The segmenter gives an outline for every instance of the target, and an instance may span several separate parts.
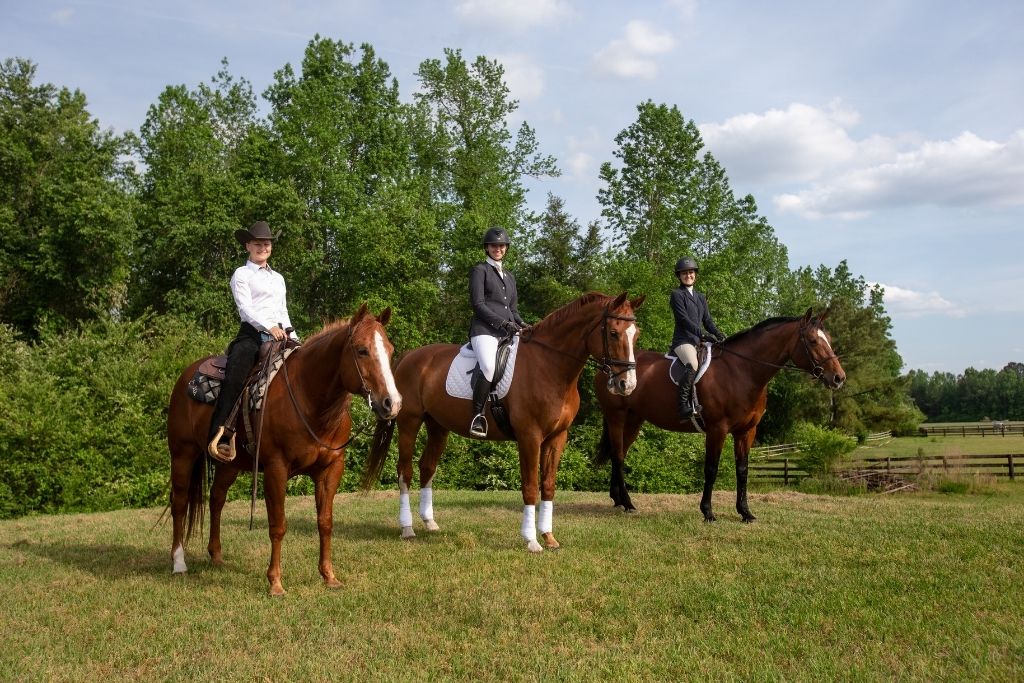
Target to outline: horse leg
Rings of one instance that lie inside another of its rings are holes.
[[[544,540],[544,547],[550,549],[558,549],[560,545],[553,535],[553,501],[555,494],[557,473],[561,456],[567,440],[568,432],[562,431],[552,436],[542,445],[540,462],[541,474],[541,499],[537,522],[537,528]]]
[[[717,475],[724,438],[724,434],[718,433],[718,431],[708,431],[706,435],[703,494],[700,504],[700,509],[703,513],[705,522],[715,522],[716,518],[712,510],[712,493]]]
[[[518,443],[520,459],[521,481],[521,489],[524,506],[521,527],[521,535],[527,542],[527,549],[531,552],[542,552],[544,548],[537,542],[536,511],[539,495],[539,473],[540,445],[536,440],[520,437]]]
[[[397,468],[399,491],[399,514],[398,518],[402,539],[413,539],[415,535],[412,524],[412,515],[410,507],[409,489],[412,479],[412,464],[415,453],[415,445],[416,437],[422,423],[422,415],[404,416],[401,412],[398,419],[399,435],[399,454]]]
[[[286,532],[285,501],[287,478],[287,472],[283,464],[279,462],[267,462],[264,473],[264,492],[268,518],[268,526],[271,543],[271,556],[267,574],[267,578],[270,584],[270,596],[280,596],[285,594],[281,580],[281,550],[283,538]]]
[[[327,588],[339,588],[343,585],[335,576],[331,555],[331,550],[333,523],[333,504],[337,488],[344,471],[344,457],[339,457],[336,461],[320,472],[315,479],[315,499],[320,546],[319,570]]]
[[[221,529],[221,517],[228,490],[237,478],[240,472],[237,468],[218,465],[215,468],[214,480],[210,490],[209,508],[210,512],[210,532],[208,546],[208,552],[213,566],[223,566],[221,539],[220,535]]]
[[[197,449],[172,443],[171,448],[172,457],[171,468],[171,508],[173,532],[172,539],[172,573],[177,574],[186,573],[188,569],[185,560],[184,546],[186,537],[186,523],[190,505],[197,507],[201,504],[202,488],[202,470],[204,464]],[[193,503],[192,496],[199,496],[198,503]]]
[[[736,474],[737,493],[736,508],[741,517],[743,522],[748,523],[755,521],[756,517],[750,512],[747,499],[748,465],[749,451],[756,434],[756,428],[752,428],[743,433],[734,435],[734,450]]]
[[[628,513],[635,513],[636,509],[630,498],[627,485],[624,479],[624,459],[629,449],[639,435],[643,420],[637,416],[627,417],[622,433],[620,448],[616,456],[619,469],[620,495],[619,500],[624,511]]]
[[[420,489],[419,510],[420,516],[427,531],[434,532],[440,528],[434,519],[432,500],[432,479],[435,473],[439,460],[445,449],[450,432],[434,420],[428,417],[426,423],[428,437],[424,451],[419,460]]]

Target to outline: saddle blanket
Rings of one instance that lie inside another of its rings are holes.
[[[671,361],[668,369],[670,382],[678,386],[681,375],[681,362],[677,356],[673,353],[668,353],[663,356]],[[699,365],[694,384],[698,383],[709,366],[711,359],[711,343],[703,343],[706,352],[702,354],[703,358]]]
[[[472,400],[472,389],[470,383],[471,375],[477,364],[475,353],[468,343],[460,348],[449,369],[446,379],[446,391],[452,397]],[[504,397],[508,392],[512,381],[520,338],[517,334],[510,348],[508,360],[504,374],[500,380],[496,389],[499,399]]]

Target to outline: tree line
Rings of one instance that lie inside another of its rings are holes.
[[[921,370],[912,370],[909,374],[909,392],[915,403],[930,422],[951,422],[993,420],[1024,420],[1024,364],[1012,361],[998,371],[991,369],[977,370],[969,367],[961,376],[946,372],[935,372],[931,375]]]
[[[226,281],[245,257],[232,232],[262,218],[281,233],[273,265],[287,276],[292,321],[303,336],[368,302],[374,311],[390,305],[395,313],[389,332],[399,352],[432,342],[464,342],[470,317],[467,275],[482,255],[480,237],[489,226],[505,226],[514,241],[507,261],[521,283],[520,312],[530,322],[590,290],[649,295],[639,314],[642,347],[667,350],[674,322],[667,304],[676,259],[689,254],[701,262],[700,283],[720,327],[731,334],[772,316],[830,308],[826,323],[848,375],[847,388],[834,394],[794,373],[782,373],[773,381],[760,439],[784,440],[800,422],[852,432],[914,428],[921,415],[911,402],[880,288],[851,272],[845,262],[795,267],[752,196],[735,196],[723,166],[705,149],[698,127],[671,103],[640,102],[633,122],[616,135],[613,156],[600,166],[599,218],[582,226],[554,193],[541,213],[529,210],[524,182],[561,173],[527,121],[511,126],[519,104],[511,98],[500,62],[450,49],[420,64],[413,101],[401,101],[397,80],[372,48],[317,36],[308,43],[300,66],[282,65],[259,100],[247,79],[233,75],[226,59],[207,84],[166,86],[136,131],[114,134],[89,114],[85,93],[35,81],[36,66],[26,58],[7,58],[0,67],[0,321],[13,341],[0,354],[0,364],[25,369],[35,357],[36,386],[77,388],[103,400],[88,372],[60,361],[58,348],[106,348],[102,339],[135,330],[160,351],[157,386],[168,391],[174,377],[200,349],[219,352],[238,322]],[[0,421],[0,459],[9,465],[69,456],[39,449],[54,428]],[[115,419],[122,428],[148,433],[152,449],[160,449],[160,395],[126,388],[120,401],[148,427]],[[505,465],[483,466],[503,452],[498,444],[457,445],[473,456],[463,484],[504,478]],[[601,426],[589,392],[590,370],[580,383],[584,399],[571,445],[586,452]],[[0,515],[6,485],[13,501],[25,488],[6,466],[0,474]],[[0,388],[0,400],[32,401],[27,386]],[[686,435],[651,437],[663,452],[685,443]],[[97,441],[82,450],[122,462],[124,458]],[[153,361],[140,346],[134,366]],[[650,481],[666,479],[653,464]]]

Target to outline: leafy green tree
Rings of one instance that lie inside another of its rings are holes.
[[[723,167],[706,151],[702,156],[703,142],[694,121],[685,119],[677,108],[646,101],[638,106],[638,120],[616,136],[618,168],[607,162],[601,165],[600,176],[605,185],[597,194],[617,251],[611,266],[614,279],[632,293],[646,293],[652,300],[639,314],[647,345],[667,344],[673,329],[673,317],[667,305],[657,303],[679,284],[674,277],[675,260],[687,254],[699,260],[701,268],[698,287],[706,292],[717,324],[729,333],[742,329],[774,313],[778,283],[788,272],[787,250],[776,240],[772,227],[758,213],[752,196],[736,200]]]
[[[30,337],[44,318],[62,326],[94,317],[97,313],[119,310],[124,300],[130,250],[135,238],[133,185],[135,179],[133,166],[124,160],[133,137],[100,130],[99,122],[89,115],[85,94],[50,84],[34,85],[36,66],[28,60],[8,58],[0,66],[0,318]]]
[[[489,226],[501,226],[509,231],[515,244],[523,235],[523,228],[530,221],[523,179],[559,175],[553,156],[542,155],[533,129],[524,121],[514,136],[509,130],[508,119],[518,108],[518,102],[510,98],[501,63],[481,57],[468,64],[459,50],[445,49],[444,60],[432,59],[422,62],[417,73],[421,88],[414,96],[418,105],[430,113],[429,141],[418,146],[427,153],[420,158],[422,172],[429,174],[438,223],[443,231],[441,246],[439,311],[444,311],[447,331],[452,341],[463,337],[470,312],[466,294],[468,274],[473,264],[482,258],[480,238]],[[517,248],[510,251],[510,260],[514,268],[518,257]]]
[[[168,86],[150,108],[141,129],[139,153],[145,165],[140,200],[139,223],[141,234],[133,259],[131,290],[131,311],[136,315],[148,308],[158,312],[172,312],[197,320],[209,329],[224,328],[237,320],[227,283],[232,271],[242,262],[244,251],[232,236],[235,230],[268,215],[252,202],[258,194],[240,180],[254,160],[242,152],[261,127],[256,117],[256,102],[249,82],[232,78],[224,60],[221,69],[211,82],[191,91],[183,85]]]
[[[308,44],[299,75],[288,64],[275,74],[275,80],[265,94],[271,105],[271,142],[276,152],[271,166],[278,185],[291,185],[297,200],[282,219],[288,227],[288,247],[280,262],[289,269],[294,297],[312,318],[323,320],[348,314],[364,299],[376,310],[386,304],[395,307],[395,337],[406,344],[423,342],[420,331],[432,328],[429,314],[437,297],[437,273],[440,236],[430,198],[429,174],[416,167],[415,133],[425,127],[420,111],[399,102],[398,85],[385,62],[376,58],[372,46],[363,44],[360,57],[351,45],[317,36]]]

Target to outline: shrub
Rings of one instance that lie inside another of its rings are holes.
[[[808,423],[801,423],[795,429],[797,441],[803,444],[799,461],[799,467],[811,475],[819,475],[831,472],[844,454],[848,453],[856,447],[856,439],[839,432]]]

